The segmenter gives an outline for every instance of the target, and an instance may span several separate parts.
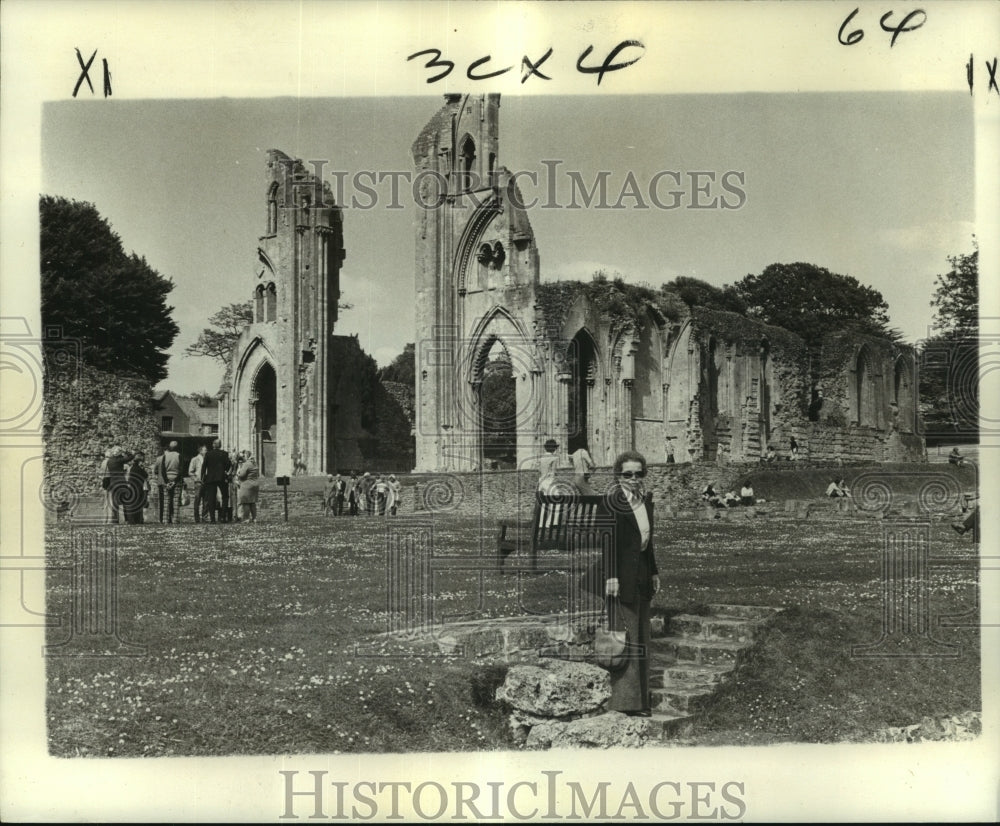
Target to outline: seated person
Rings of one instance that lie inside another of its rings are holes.
[[[713,485],[710,483],[702,490],[701,498],[707,503],[717,507],[721,507],[723,506],[719,496],[714,489]]]
[[[756,502],[753,488],[750,481],[746,480],[740,490],[740,503],[745,506],[753,506]]]
[[[765,462],[770,463],[776,461],[777,456],[773,446],[769,445],[766,452],[764,459]]]
[[[723,498],[723,505],[728,508],[737,506],[741,504],[740,498],[733,491],[727,492]]]
[[[949,463],[961,466],[964,464],[965,460],[961,454],[958,447],[956,445],[952,450],[948,457]]]
[[[845,479],[841,478],[840,480],[832,480],[826,491],[826,496],[833,498],[848,497],[850,493],[846,485]]]

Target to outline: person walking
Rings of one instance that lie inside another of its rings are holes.
[[[357,516],[359,511],[360,493],[360,482],[356,471],[352,471],[351,478],[349,482],[348,500],[349,508],[349,515],[353,516]]]
[[[346,483],[339,473],[334,477],[334,495],[333,510],[335,516],[342,516],[343,514],[345,497]]]
[[[111,512],[110,517],[111,524],[119,524],[120,514],[128,496],[128,488],[125,467],[127,460],[124,450],[120,446],[116,446],[112,448],[106,468],[108,479],[108,493]]]
[[[390,502],[390,515],[396,516],[398,508],[400,504],[401,490],[401,484],[394,474],[390,474],[389,478]]]
[[[174,519],[175,501],[178,505],[178,523],[180,519],[179,506],[180,470],[181,464],[177,441],[171,441],[163,455],[160,467],[161,479],[159,509],[162,514],[163,508],[163,498],[166,497],[167,503],[167,524],[173,523]]]
[[[259,470],[252,456],[249,451],[244,451],[242,460],[235,474],[239,483],[238,500],[240,511],[240,517],[243,522],[256,523],[257,513],[257,502],[259,494]]]
[[[216,513],[218,512],[220,522],[225,522],[229,506],[229,488],[227,476],[230,470],[231,461],[228,453],[221,449],[221,442],[218,438],[212,441],[212,448],[204,455],[201,468],[202,494],[208,500],[208,510],[211,522],[216,523]]]
[[[590,478],[596,468],[596,464],[588,451],[585,447],[580,447],[569,456],[574,469],[574,486],[580,495],[593,495],[595,492],[590,485]]]
[[[188,477],[190,481],[194,522],[200,522],[207,518],[208,514],[207,500],[203,497],[203,484],[201,478],[201,470],[204,457],[207,452],[207,446],[201,444],[196,455],[190,460],[188,471]]]
[[[133,456],[127,475],[128,494],[126,498],[125,509],[125,521],[129,524],[144,524],[144,509],[148,507],[149,479],[148,473],[144,466],[144,453],[138,450]]]

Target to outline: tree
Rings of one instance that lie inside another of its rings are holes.
[[[747,310],[746,304],[734,286],[717,287],[700,279],[686,276],[680,276],[662,286],[661,291],[666,292],[672,292],[679,296],[689,307],[699,306],[745,314]]]
[[[187,347],[184,352],[187,356],[202,356],[217,359],[225,368],[229,367],[233,347],[246,326],[253,322],[253,309],[252,300],[241,303],[227,304],[209,318],[210,327],[203,329],[195,343]]]
[[[124,251],[119,237],[93,204],[51,196],[40,196],[41,317],[45,328],[61,327],[63,338],[80,342],[82,360],[99,370],[142,377],[154,384],[166,377],[167,352],[179,331],[166,300],[175,285],[148,265],[145,258]]]
[[[921,343],[919,385],[920,409],[929,441],[977,440],[979,431],[979,334],[978,247],[973,239],[973,252],[947,257],[951,269],[946,274],[937,276],[935,292],[929,304],[936,309],[933,327],[939,332]]]
[[[801,262],[790,264],[771,264],[758,275],[750,274],[734,285],[735,291],[746,304],[748,316],[786,329],[798,335],[812,348],[816,348],[827,333],[846,329],[892,338],[898,335],[888,327],[888,305],[877,290],[860,284],[854,277],[834,273],[816,265]]]
[[[379,377],[382,382],[395,382],[403,384],[415,390],[415,345],[407,342],[402,353],[398,356],[387,366],[380,371]]]
[[[934,327],[944,335],[950,337],[978,337],[978,320],[979,302],[978,279],[978,244],[973,240],[974,251],[970,254],[950,256],[947,259],[952,268],[947,274],[936,276],[936,288],[930,305],[936,308]]]

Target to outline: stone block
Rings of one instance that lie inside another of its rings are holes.
[[[544,717],[563,717],[573,714],[581,714],[598,709],[610,696],[610,679],[607,671],[589,663],[555,660],[543,660],[534,665],[524,664],[511,667],[502,686],[497,691],[496,700],[510,704],[515,710]]]
[[[561,721],[549,721],[533,726],[527,736],[526,745],[530,748],[581,748],[641,747],[656,736],[653,720],[646,718],[631,717],[619,712],[608,712],[602,715],[565,722]]]

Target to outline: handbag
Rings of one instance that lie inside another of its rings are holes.
[[[609,623],[595,628],[594,657],[596,664],[610,671],[619,671],[627,665],[629,658],[629,638],[628,629],[619,627],[611,628]],[[611,616],[617,615],[614,602],[611,602]],[[621,626],[620,620],[614,625]]]

